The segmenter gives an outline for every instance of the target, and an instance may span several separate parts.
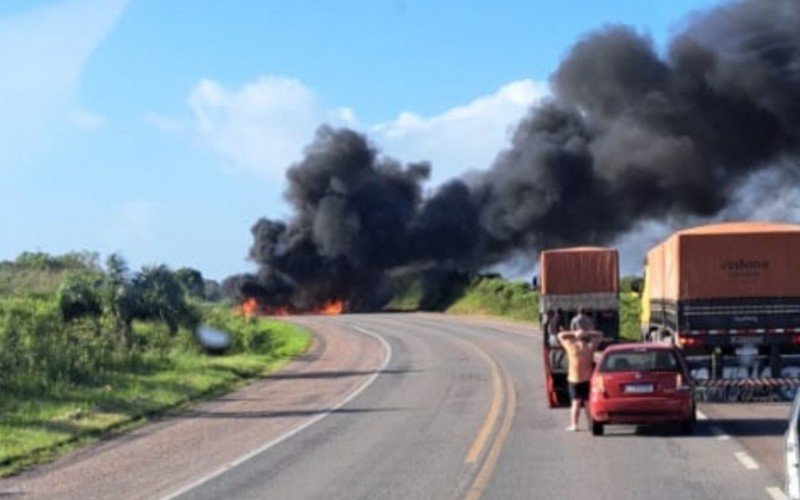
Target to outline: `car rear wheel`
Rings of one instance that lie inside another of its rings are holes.
[[[595,436],[602,436],[604,433],[604,425],[605,424],[594,421],[591,422],[591,426],[592,434]]]
[[[680,423],[680,430],[681,434],[686,435],[693,435],[697,419],[697,411],[696,407],[693,407],[690,417]]]

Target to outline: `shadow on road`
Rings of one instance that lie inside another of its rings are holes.
[[[698,422],[693,435],[681,435],[677,426],[668,424],[664,425],[632,426],[611,426],[607,427],[606,437],[618,438],[633,437],[682,437],[689,438],[696,437],[705,438],[717,435],[717,429],[721,429],[731,437],[778,436],[783,435],[786,430],[787,423],[786,419],[760,418],[753,419],[716,419]]]
[[[771,418],[751,418],[749,419],[722,419],[710,420],[709,424],[717,426],[721,428],[728,434],[734,437],[767,436],[778,436],[783,435],[786,431],[788,422],[787,419]]]
[[[225,411],[193,410],[185,412],[177,417],[183,419],[198,418],[221,419],[262,419],[296,417],[306,417],[329,413],[334,414],[360,414],[379,413],[403,411],[408,410],[408,408],[400,408],[390,407],[388,408],[343,408],[333,409],[329,408],[265,411]]]

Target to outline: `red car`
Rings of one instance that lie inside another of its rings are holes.
[[[646,424],[678,423],[683,434],[692,434],[696,420],[696,409],[693,384],[683,355],[674,347],[662,344],[642,343],[629,343],[610,346],[602,354],[592,375],[589,408],[593,435],[603,435],[605,424]]]

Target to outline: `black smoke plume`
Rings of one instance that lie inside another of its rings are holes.
[[[289,168],[287,198],[295,213],[288,222],[260,219],[253,228],[254,243],[249,256],[260,266],[257,274],[233,278],[243,296],[256,296],[263,305],[288,304],[297,309],[313,308],[333,298],[344,300],[349,310],[377,308],[392,294],[386,283],[386,274],[411,269],[427,272],[426,287],[436,290],[451,281],[448,276],[467,276],[522,252],[532,256],[541,248],[579,244],[608,244],[640,222],[670,218],[713,216],[731,204],[734,191],[752,174],[778,163],[798,169],[800,141],[800,0],[753,0],[730,3],[691,20],[684,31],[673,39],[662,56],[649,39],[624,26],[607,27],[577,42],[551,78],[552,99],[532,109],[513,134],[510,148],[500,153],[487,171],[467,179],[454,179],[427,196],[422,190],[431,168],[425,163],[404,165],[380,155],[364,135],[345,129],[321,128],[300,162]]]

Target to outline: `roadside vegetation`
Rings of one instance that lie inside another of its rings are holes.
[[[527,283],[507,281],[501,278],[477,278],[467,287],[461,297],[452,304],[445,312],[455,314],[476,314],[496,316],[528,321],[538,321],[538,295]]]
[[[453,302],[447,305],[443,312],[454,314],[471,314],[495,316],[524,321],[538,322],[539,295],[529,284],[521,281],[514,282],[497,277],[479,277],[472,280]],[[621,279],[620,306],[620,334],[622,338],[634,341],[639,341],[640,298],[631,290],[631,284],[634,280],[635,276],[628,276]],[[405,280],[398,285],[397,294],[387,308],[403,310],[418,310],[421,296],[419,282]]]
[[[78,443],[97,438],[195,399],[220,394],[240,385],[245,379],[261,375],[307,349],[310,333],[292,325],[238,315],[223,299],[219,286],[192,269],[171,270],[164,266],[151,266],[132,273],[122,258],[113,254],[102,266],[96,254],[78,252],[56,257],[41,253],[25,253],[12,262],[0,262],[0,475],[11,473],[26,465],[42,461]],[[196,342],[194,330],[201,322],[231,334],[231,347],[222,355],[210,355]]]

